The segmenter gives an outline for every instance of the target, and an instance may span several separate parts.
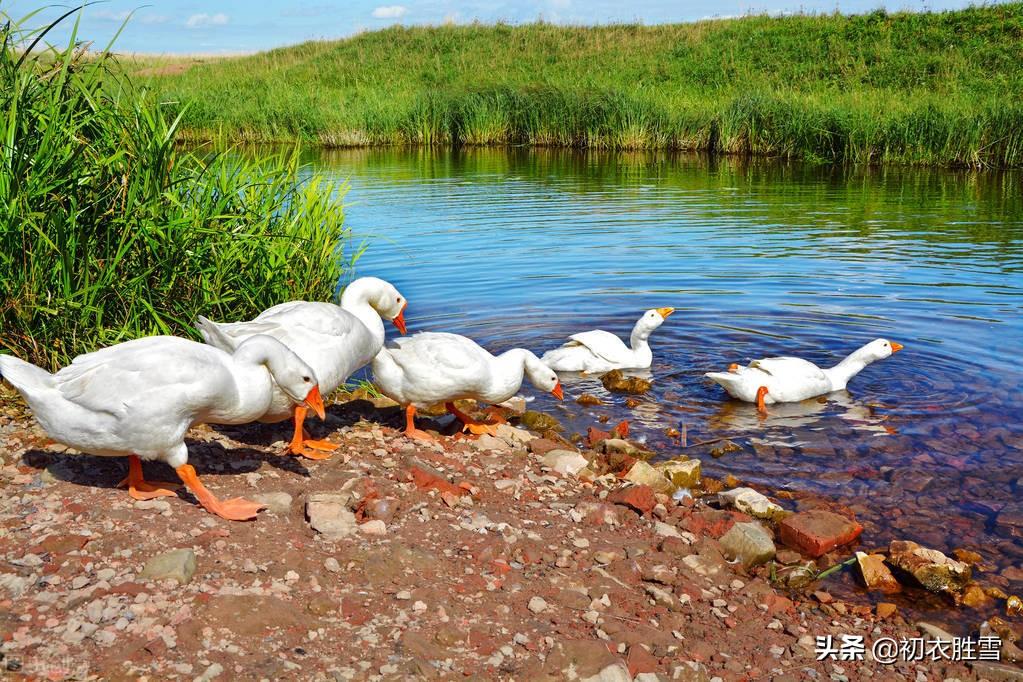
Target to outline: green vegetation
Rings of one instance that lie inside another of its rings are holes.
[[[130,338],[155,333],[188,333],[196,313],[229,319],[248,317],[271,305],[293,298],[329,299],[342,273],[343,218],[339,202],[345,188],[300,178],[297,154],[260,158],[181,152],[176,144],[177,124],[117,72],[106,53],[86,60],[75,49],[23,51],[26,44],[42,36],[5,23],[0,14],[0,350],[55,368],[76,354]]]
[[[523,144],[615,149],[667,148],[858,163],[891,162],[981,167],[1022,166],[1023,158],[1023,2],[949,12],[746,18],[660,26],[557,27],[550,24],[395,28],[331,42],[312,42],[241,58],[147,62],[129,66],[151,80],[163,101],[188,105],[182,122],[189,138],[263,141],[308,140],[331,146],[398,144]]]

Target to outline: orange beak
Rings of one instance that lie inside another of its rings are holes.
[[[890,342],[893,354],[903,349],[905,347],[901,344],[896,342]]]
[[[563,400],[564,398],[562,386],[559,380],[556,385],[552,390],[551,393],[560,400]]]
[[[408,303],[406,301],[398,315],[392,319],[392,322],[401,334],[404,335],[407,333],[406,325],[404,316],[404,312],[407,307]]]
[[[657,308],[656,311],[659,314],[665,319],[673,313],[675,309],[671,307],[664,307],[660,308]]]
[[[318,385],[309,392],[304,401],[307,406],[314,411],[321,420],[325,420],[325,409]]]

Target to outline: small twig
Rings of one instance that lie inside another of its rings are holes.
[[[817,576],[817,580],[822,580],[831,575],[837,572],[843,568],[852,565],[856,560],[855,556],[847,560],[837,564],[821,572]]]

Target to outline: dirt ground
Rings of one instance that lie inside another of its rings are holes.
[[[190,442],[191,461],[210,490],[222,497],[262,495],[272,505],[253,522],[228,522],[205,512],[189,494],[137,503],[115,485],[127,472],[124,461],[76,455],[53,443],[13,404],[0,412],[0,666],[13,679],[361,680],[410,678],[660,680],[859,680],[1021,679],[1017,668],[943,661],[816,660],[816,637],[863,636],[868,644],[881,637],[920,638],[920,630],[897,611],[882,618],[870,604],[845,603],[816,584],[798,591],[774,588],[767,565],[747,569],[724,558],[719,538],[745,514],[720,508],[701,486],[679,501],[605,475],[592,480],[554,472],[543,463],[550,449],[575,450],[575,446],[504,424],[497,437],[454,438],[447,417],[420,424],[446,433],[437,443],[410,442],[398,431],[399,411],[357,400],[330,406],[327,422],[313,425],[314,434],[341,445],[330,460],[312,461],[283,455],[286,425],[196,429]],[[613,467],[615,456],[582,448],[593,469]],[[169,467],[145,464],[148,479],[177,480]],[[778,559],[801,557],[779,545]]]

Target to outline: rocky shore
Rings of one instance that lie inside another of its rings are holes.
[[[455,434],[447,417],[421,423],[444,434],[436,443],[410,442],[398,431],[400,413],[382,402],[359,396],[330,407],[326,424],[313,425],[314,435],[341,444],[333,459],[315,462],[283,456],[284,427],[196,428],[189,443],[192,462],[209,487],[222,497],[243,496],[269,506],[253,523],[230,523],[206,513],[187,495],[136,503],[115,485],[124,475],[124,462],[76,455],[53,443],[14,402],[0,412],[0,666],[14,679],[320,680],[438,678],[677,680],[1023,679],[1016,647],[1021,623],[1009,597],[971,581],[976,557],[964,552],[950,556],[909,542],[874,548],[849,510],[817,500],[792,501],[734,480],[703,477],[698,452],[654,465],[628,436],[628,424],[592,429],[580,444],[563,440],[543,416],[512,405],[497,433],[471,440]],[[919,622],[894,601],[845,598],[829,591],[829,574],[852,570],[877,595],[915,588],[950,594],[949,601],[989,600],[1005,612],[984,622],[974,643],[997,645],[999,660],[935,655],[954,638],[944,623]],[[874,658],[871,644],[882,638],[922,642],[924,657],[887,663]],[[171,469],[147,464],[147,477],[174,481]]]

